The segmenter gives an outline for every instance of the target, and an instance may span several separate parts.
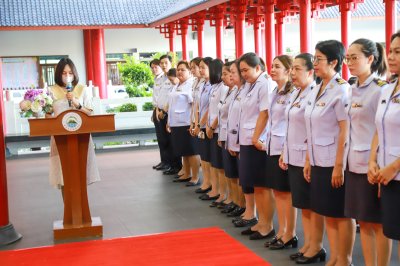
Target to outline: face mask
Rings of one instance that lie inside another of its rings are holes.
[[[62,80],[64,84],[67,84],[73,81],[74,78],[73,75],[65,75],[67,76],[62,76]]]

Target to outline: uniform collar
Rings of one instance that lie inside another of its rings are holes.
[[[376,76],[373,72],[362,84],[358,84],[358,79],[353,85],[354,87],[363,88],[365,88],[369,86],[372,81],[376,78]]]

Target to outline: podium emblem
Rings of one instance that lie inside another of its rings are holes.
[[[62,120],[62,124],[65,130],[70,131],[70,132],[77,131],[82,125],[82,119],[80,115],[76,113],[67,113],[63,116]]]

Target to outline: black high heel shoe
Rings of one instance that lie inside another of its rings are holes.
[[[281,237],[275,236],[270,240],[269,240],[264,243],[264,247],[269,248],[271,245],[276,243],[280,238]]]
[[[299,264],[309,264],[314,263],[319,261],[324,262],[326,259],[326,251],[323,247],[318,253],[311,257],[310,257],[303,256],[296,259],[296,263]]]
[[[289,247],[293,248],[297,248],[298,242],[298,238],[299,237],[295,236],[289,240],[285,243],[282,240],[282,239],[277,240],[276,243],[271,244],[269,247],[272,250],[277,250],[284,249]]]
[[[296,260],[298,258],[303,256],[305,254],[301,252],[297,252],[295,253],[290,255],[289,258],[292,260]]]

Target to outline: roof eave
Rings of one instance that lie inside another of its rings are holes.
[[[40,30],[75,30],[96,29],[116,29],[137,28],[144,28],[148,27],[148,25],[142,24],[126,24],[122,25],[89,25],[91,26],[86,25],[60,26],[12,26],[0,27],[0,31],[19,31]]]
[[[205,10],[214,6],[230,1],[231,0],[212,0],[196,5],[195,5],[189,8],[178,12],[174,14],[167,17],[165,17],[156,21],[151,22],[151,23],[147,26],[152,28],[155,27],[171,22],[175,21],[187,16],[191,15],[200,11]]]

